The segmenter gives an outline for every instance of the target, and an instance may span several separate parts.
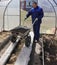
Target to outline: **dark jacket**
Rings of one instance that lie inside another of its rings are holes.
[[[43,9],[38,6],[36,8],[32,8],[28,13],[26,16],[27,16],[27,19],[31,14],[32,20],[32,24],[37,17],[38,19],[38,21],[34,24],[38,25],[36,24],[41,24],[43,16],[44,16]]]

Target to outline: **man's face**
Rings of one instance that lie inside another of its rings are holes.
[[[37,4],[33,3],[32,6],[34,8],[38,7],[37,6]]]

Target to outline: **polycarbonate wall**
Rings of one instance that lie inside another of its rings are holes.
[[[3,13],[7,4],[9,1],[2,1],[4,2],[0,2],[0,32],[3,31]]]
[[[56,10],[57,7],[53,0],[38,0],[38,5],[42,7],[44,11],[44,16],[43,21],[41,27],[41,33],[54,34],[54,30],[57,24],[56,23],[57,20],[56,19],[57,13],[56,15],[57,9]],[[55,9],[55,7],[56,7],[56,8]]]
[[[19,26],[20,22],[20,0],[11,0],[10,4],[7,6],[4,17],[4,30],[10,30],[18,26]]]

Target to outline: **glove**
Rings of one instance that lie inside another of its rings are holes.
[[[27,18],[26,16],[24,19],[24,22]]]

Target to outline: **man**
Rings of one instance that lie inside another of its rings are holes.
[[[33,8],[28,12],[25,18],[26,20],[30,15],[32,18],[32,25],[34,23],[33,27],[34,35],[34,41],[36,44],[39,40],[40,32],[40,24],[42,23],[42,19],[44,15],[43,11],[44,10],[37,5],[37,4],[38,3],[34,1],[32,4]],[[38,20],[36,22],[35,19],[37,18]],[[35,21],[35,24],[34,22]]]

